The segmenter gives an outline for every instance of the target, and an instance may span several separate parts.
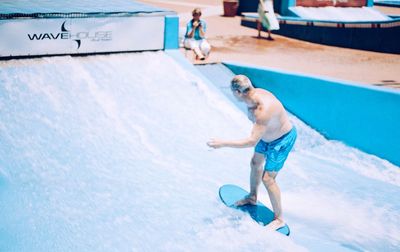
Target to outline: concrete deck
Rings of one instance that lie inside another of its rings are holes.
[[[257,39],[257,31],[240,25],[241,17],[223,17],[222,0],[141,0],[141,2],[176,11],[180,17],[180,27],[184,30],[186,22],[191,18],[191,11],[196,7],[202,8],[203,18],[208,23],[207,37],[212,46],[211,56],[205,61],[195,61],[193,54],[182,49],[188,59],[195,64],[214,63],[224,61],[235,61],[280,69],[288,71],[327,77],[354,82],[391,88],[400,88],[400,55],[372,52],[314,44],[277,35],[273,36],[275,40]],[[400,15],[400,8],[380,7],[375,8],[388,15]]]

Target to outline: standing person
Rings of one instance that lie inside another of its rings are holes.
[[[262,27],[263,27],[267,30],[268,34],[267,40],[274,40],[271,35],[271,30],[279,30],[280,28],[279,23],[274,12],[273,5],[273,1],[271,0],[259,0],[258,10],[259,18],[257,22],[258,37],[260,38],[261,37],[261,33]]]
[[[207,30],[206,22],[200,19],[202,12],[201,14],[201,9],[197,8],[192,11],[192,17],[194,18],[187,23],[184,44],[185,48],[193,50],[195,54],[197,59],[203,60],[207,58],[210,52],[211,47],[205,38],[206,28]]]
[[[248,110],[248,117],[253,123],[253,127],[250,136],[244,139],[238,140],[226,140],[212,139],[206,144],[213,148],[229,147],[234,148],[244,148],[256,146],[250,164],[251,168],[250,179],[250,193],[243,199],[235,203],[238,206],[249,204],[256,204],[257,198],[258,187],[261,181],[262,181],[268,192],[275,216],[274,220],[266,227],[275,230],[285,226],[282,211],[280,190],[276,182],[276,178],[295,142],[297,135],[296,129],[291,123],[288,118],[287,113],[279,100],[271,93],[265,90],[253,87],[250,80],[245,75],[236,75],[231,82],[231,90],[236,98],[240,101],[246,103]]]

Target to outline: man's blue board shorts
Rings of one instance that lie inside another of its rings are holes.
[[[266,160],[264,170],[270,172],[278,172],[283,166],[289,154],[295,143],[297,136],[297,132],[294,126],[289,132],[277,139],[271,142],[266,142],[262,140],[259,141],[255,148],[255,152],[265,155]]]

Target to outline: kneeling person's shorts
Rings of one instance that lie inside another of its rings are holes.
[[[265,142],[262,140],[259,141],[255,148],[255,152],[260,153],[265,155],[266,161],[264,169],[269,172],[278,172],[283,166],[290,152],[293,147],[297,137],[297,132],[294,126],[289,132],[277,139],[271,142]]]

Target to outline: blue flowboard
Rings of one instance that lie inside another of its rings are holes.
[[[274,218],[274,213],[268,208],[260,202],[258,200],[256,205],[246,205],[238,207],[234,205],[238,200],[242,199],[250,193],[238,186],[234,185],[228,185],[223,185],[219,190],[219,194],[220,198],[225,205],[232,208],[238,209],[249,214],[252,218],[254,220],[258,223],[265,226],[271,222]],[[290,228],[286,225],[283,227],[275,230],[285,235],[289,236],[290,232]]]

